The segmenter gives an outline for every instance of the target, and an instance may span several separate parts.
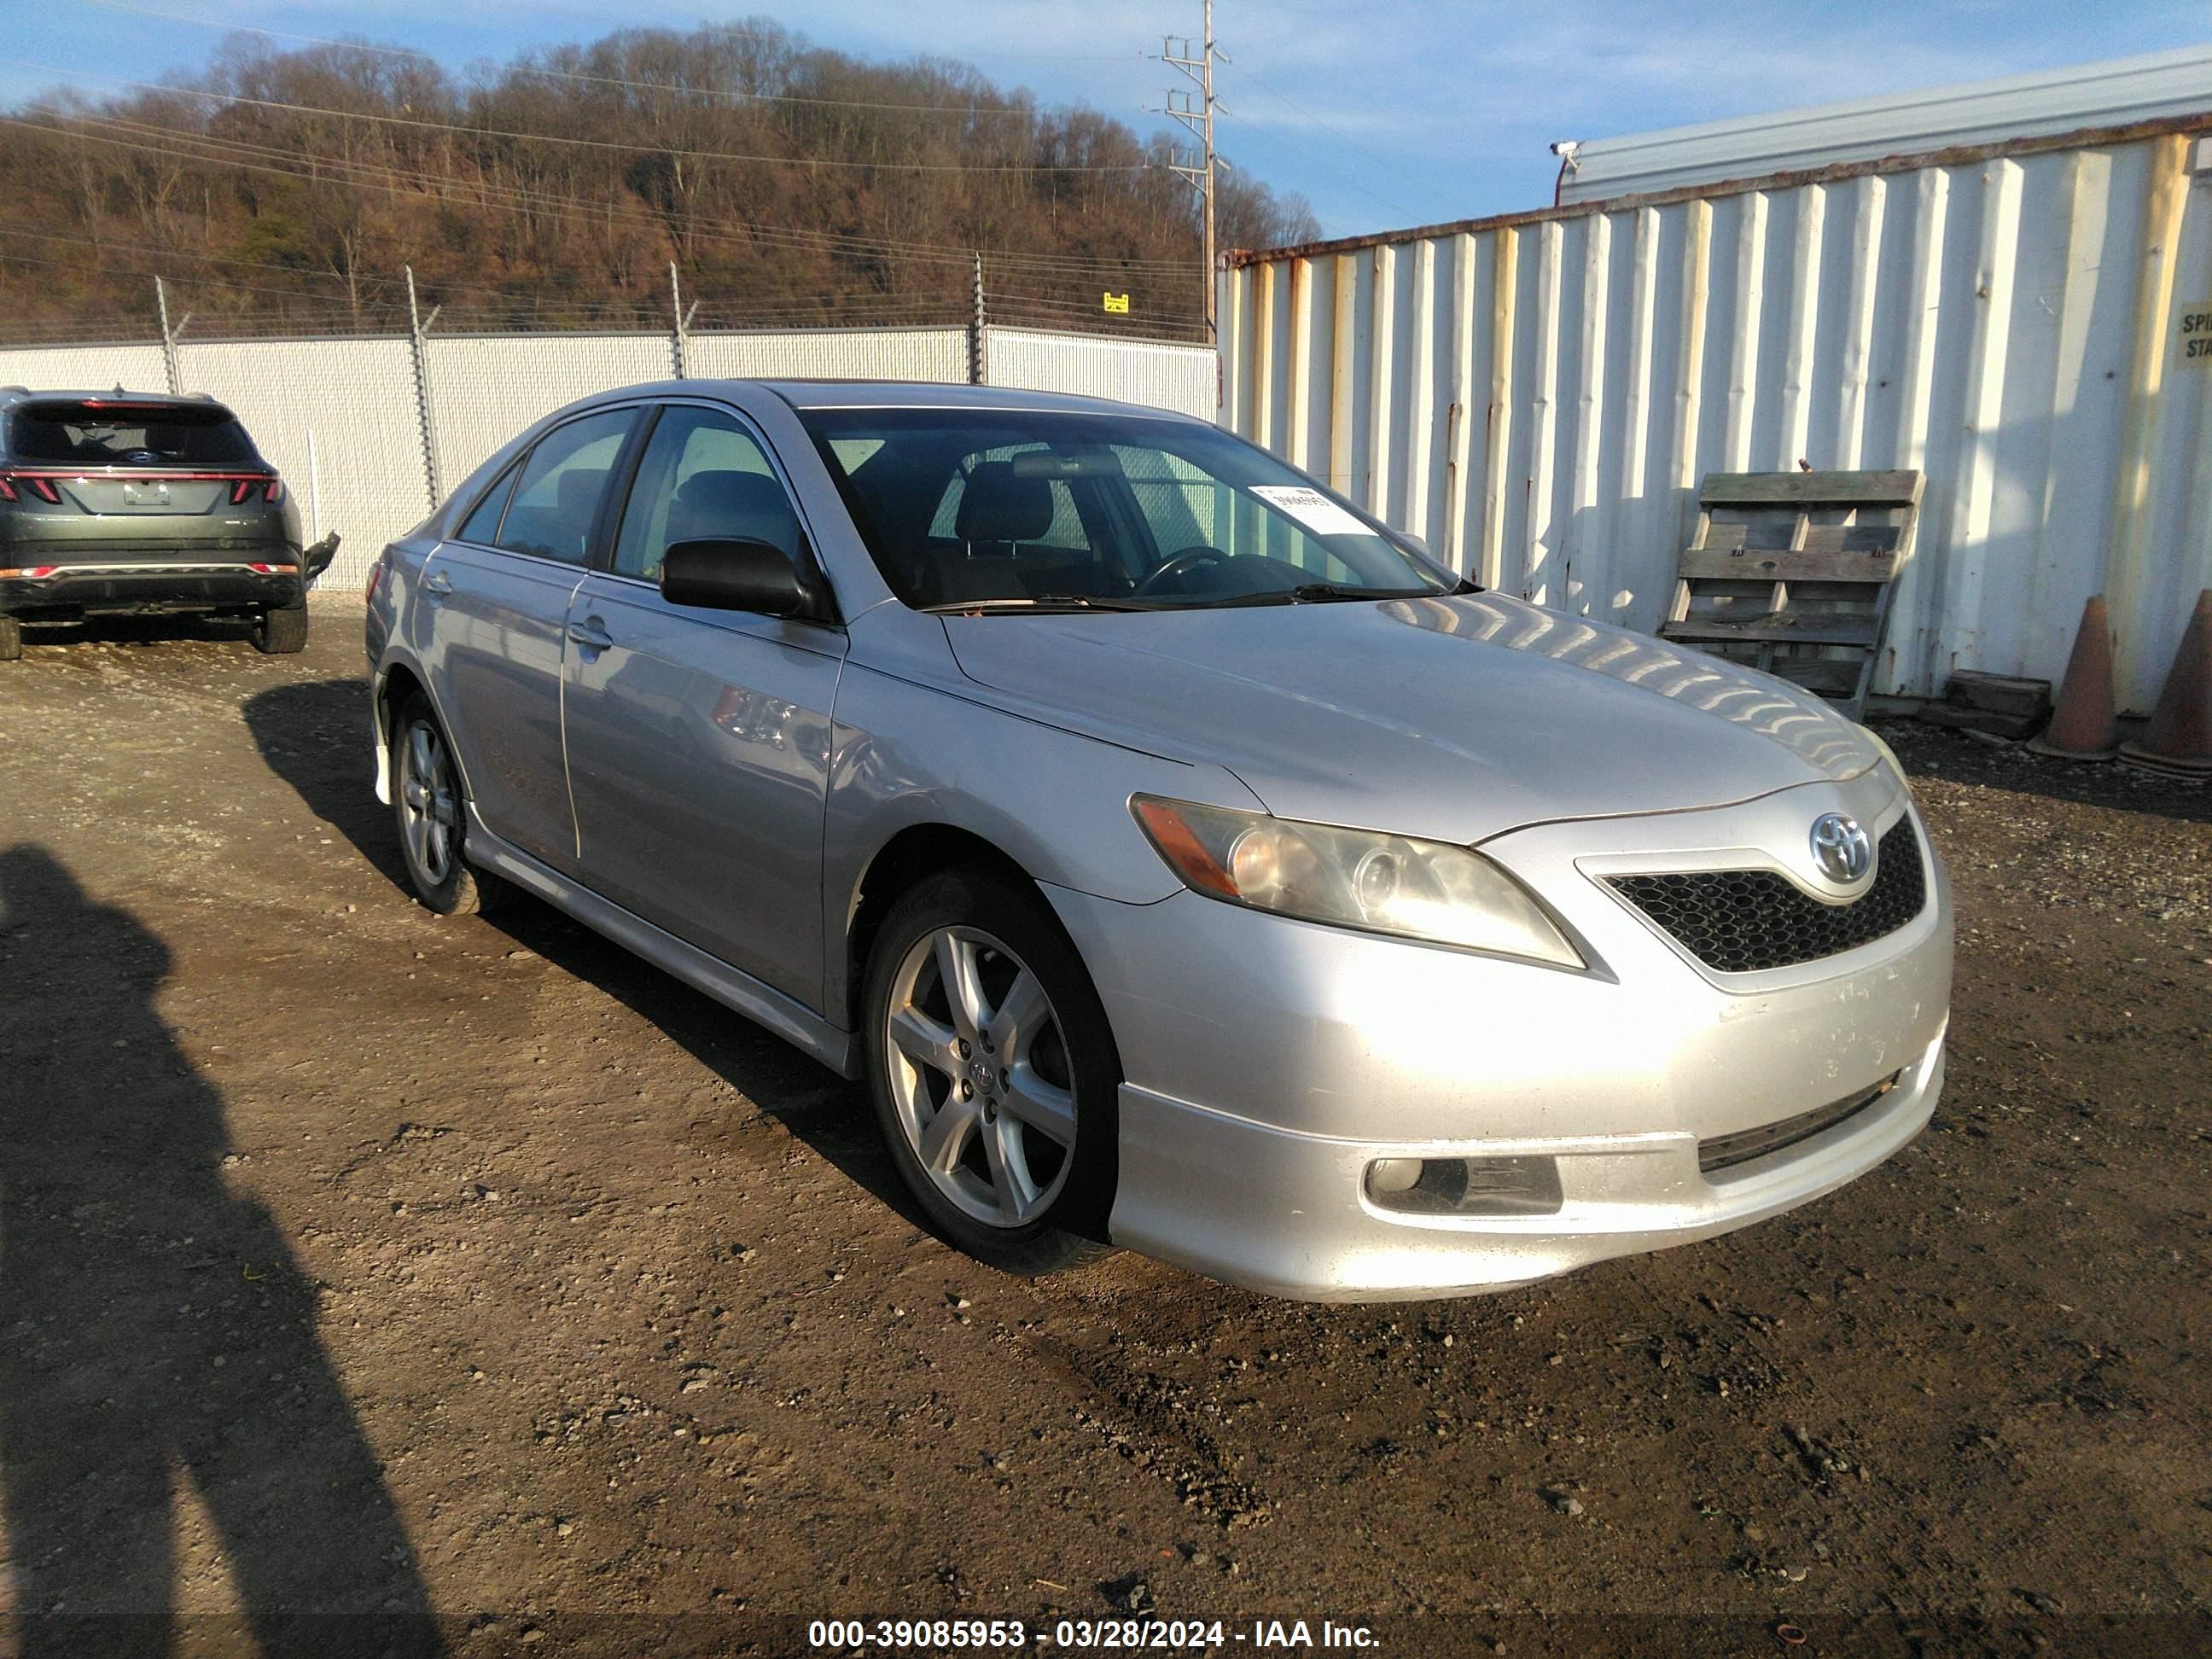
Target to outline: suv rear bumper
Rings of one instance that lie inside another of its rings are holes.
[[[0,576],[0,612],[32,622],[74,620],[89,614],[190,612],[291,607],[303,602],[305,592],[298,552],[284,548],[207,558],[133,559],[128,556],[19,566],[50,574]]]

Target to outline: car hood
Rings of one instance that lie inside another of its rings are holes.
[[[1462,596],[1184,611],[945,617],[946,635],[962,672],[1011,710],[1176,759],[1227,767],[1278,816],[1361,827],[1467,844],[1536,822],[1690,810],[1731,804],[1807,783],[1852,779],[1880,758],[1871,738],[1813,694],[1718,658],[1492,593]]]

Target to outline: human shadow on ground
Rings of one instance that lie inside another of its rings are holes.
[[[836,1075],[781,1040],[546,904],[515,891],[482,919],[553,965],[615,998],[684,1047],[696,1060],[783,1126],[843,1175],[917,1227],[929,1225],[883,1146],[865,1088]],[[264,758],[313,811],[405,893],[410,890],[392,812],[373,792],[368,744],[370,714],[367,684],[355,678],[288,684],[256,695],[244,705],[245,718]]]
[[[9,1004],[0,1033],[0,1471],[19,1652],[27,1659],[169,1653],[188,1637],[178,1610],[179,1488],[189,1488],[214,1524],[243,1613],[242,1628],[189,1633],[268,1656],[442,1653],[421,1571],[381,1470],[316,1331],[316,1297],[270,1214],[227,1182],[224,1098],[187,1060],[154,1006],[172,961],[164,941],[124,909],[94,902],[48,850],[25,843],[0,852],[0,975]]]

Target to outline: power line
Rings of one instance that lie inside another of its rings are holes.
[[[667,222],[652,211],[571,196],[414,172],[398,167],[314,155],[110,118],[77,116],[69,130],[48,122],[0,116],[0,125],[147,154],[272,176],[307,184],[338,184],[395,196],[464,199],[521,209],[568,211],[603,219],[611,212],[632,226],[670,234]],[[710,243],[872,257],[892,253],[912,261],[964,266],[973,258],[973,247],[908,242],[845,233],[750,224],[740,233],[690,227],[690,237]],[[1188,270],[1183,262],[1093,255],[1078,258],[983,250],[993,263],[1018,269],[1123,275],[1146,269]],[[135,137],[106,137],[87,127],[107,128]],[[270,164],[277,160],[302,162],[310,171]],[[200,144],[202,152],[179,148],[185,144]],[[412,189],[392,181],[407,179]]]
[[[202,279],[222,288],[241,293],[275,296],[306,303],[346,307],[352,303],[344,296],[324,295],[232,283],[222,278]],[[0,253],[0,263],[85,271],[87,267],[75,263],[11,253]],[[87,273],[100,277],[124,276],[151,280],[161,273],[104,268]]]
[[[1362,152],[1407,183],[1424,190],[1426,186],[1379,153],[1355,140],[1298,102],[1280,92],[1243,64],[1231,64],[1235,77],[1251,82],[1254,87],[1289,108],[1350,149]],[[1295,145],[1279,138],[1275,141],[1349,180],[1372,198],[1396,210],[1420,216],[1418,210],[1410,209],[1407,204],[1384,195],[1349,172],[1322,161]],[[1242,124],[1258,131],[1264,131],[1260,123],[1241,117]]]
[[[688,159],[812,168],[1000,173],[1054,173],[1131,174],[1151,170],[1147,163],[1101,166],[1048,163],[953,163],[855,161],[830,158],[740,154],[519,131],[367,112],[355,112],[79,73],[76,79],[139,90],[290,112],[453,133],[471,137],[503,138],[626,153],[670,154]],[[52,74],[69,76],[74,72],[18,58],[17,64]]]

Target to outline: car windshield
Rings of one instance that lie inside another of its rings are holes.
[[[841,408],[799,411],[889,586],[915,608],[999,610],[1194,608],[1432,594],[1454,590],[1458,580],[1265,452],[1212,427],[1161,417],[1012,410]]]
[[[94,399],[82,402],[37,404],[17,410],[10,422],[9,447],[15,457],[25,461],[75,465],[139,466],[177,465],[254,465],[259,459],[243,428],[228,410],[213,404],[204,407]]]

